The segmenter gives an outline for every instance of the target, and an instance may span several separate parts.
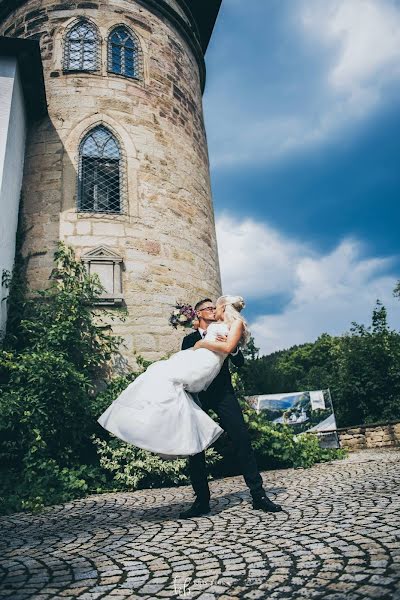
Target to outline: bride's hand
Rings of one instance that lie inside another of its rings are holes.
[[[193,349],[197,349],[202,347],[202,340],[199,340],[193,347]]]

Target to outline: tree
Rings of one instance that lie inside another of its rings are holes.
[[[338,367],[338,379],[335,396],[340,408],[340,416],[346,424],[372,423],[400,418],[400,337],[399,333],[389,328],[387,322],[387,313],[385,307],[378,301],[372,315],[372,322],[370,327],[353,323],[350,333],[342,338]]]
[[[250,360],[255,360],[259,355],[259,348],[255,346],[254,336],[250,336],[249,342],[247,344],[243,352],[244,357]]]
[[[372,313],[371,325],[367,327],[354,322],[346,335],[335,337],[324,333],[313,343],[308,343],[253,360],[249,360],[243,369],[242,382],[244,393],[248,395],[327,389],[331,390],[338,427],[390,420],[400,419],[400,333],[388,328],[386,308],[378,301]]]

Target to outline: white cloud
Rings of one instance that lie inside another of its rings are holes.
[[[303,5],[302,23],[307,33],[313,32],[321,44],[335,43],[338,47],[337,57],[328,73],[328,79],[331,85],[338,90],[357,95],[361,88],[379,88],[383,80],[399,76],[400,34],[400,12],[398,4],[388,0],[322,0],[306,0]]]
[[[250,218],[240,222],[227,215],[217,218],[217,231],[221,271],[224,291],[231,294],[247,295],[252,298],[261,298],[269,295],[285,293],[295,285],[297,255],[307,255],[309,252],[303,244],[283,238],[279,233],[267,225],[257,223]]]
[[[326,74],[326,81],[331,90],[332,102],[321,125],[319,135],[323,137],[336,127],[340,127],[354,118],[363,118],[384,98],[384,91],[387,84],[400,78],[400,6],[391,0],[323,0],[303,0],[301,20],[306,36],[312,35],[323,46],[330,46],[335,57]]]
[[[251,325],[252,332],[263,353],[269,354],[274,351],[316,339],[322,333],[340,334],[349,329],[352,321],[369,323],[372,310],[378,297],[387,306],[390,314],[399,327],[400,304],[391,295],[397,279],[386,273],[393,262],[391,258],[362,258],[362,244],[356,240],[345,239],[329,254],[319,254],[310,247],[284,236],[266,224],[257,223],[249,219],[239,222],[226,215],[216,220],[224,293],[242,294],[249,302],[277,294],[287,294],[291,299],[280,314],[266,314],[258,317]]]
[[[400,4],[398,0],[289,0],[282,3],[282,14],[292,24],[285,29],[285,35],[291,37],[295,46],[290,48],[292,58],[281,61],[279,56],[286,51],[285,40],[276,41],[273,53],[265,37],[264,45],[258,38],[254,48],[254,56],[229,63],[223,53],[216,53],[219,78],[214,78],[205,98],[210,146],[211,162],[214,168],[238,164],[276,161],[290,153],[324,143],[339,135],[349,135],[353,126],[365,119],[385,101],[387,85],[400,82]],[[243,22],[242,39],[255,35],[251,12],[231,3],[226,9],[231,11],[230,18]],[[276,80],[267,78],[274,76],[274,69],[264,69],[264,63],[278,67],[282,62],[282,70]],[[253,79],[245,79],[248,72],[253,72]],[[266,3],[265,18],[269,15]]]

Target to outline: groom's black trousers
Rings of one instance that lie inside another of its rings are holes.
[[[244,479],[252,494],[261,494],[263,490],[263,481],[258,469],[254,453],[251,445],[249,433],[238,401],[233,390],[225,389],[218,392],[214,392],[211,398],[205,393],[200,394],[201,406],[206,413],[210,407],[218,415],[221,427],[225,430],[229,437],[235,450]],[[202,502],[208,502],[210,498],[210,493],[207,478],[205,455],[204,451],[189,458],[189,475],[197,499]]]
[[[211,409],[218,415],[221,426],[229,436],[237,456],[240,468],[247,485],[254,496],[264,493],[262,477],[259,472],[246,424],[243,417],[242,411],[233,389],[228,363],[230,359],[235,366],[240,368],[244,362],[243,354],[240,350],[236,355],[230,355],[224,362],[220,372],[206,391],[200,393],[198,398],[194,397],[194,401],[201,404],[202,409],[206,412]],[[207,477],[205,455],[204,451],[189,458],[189,475],[197,500],[209,502],[210,494]],[[182,344],[182,350],[193,347],[201,338],[200,332],[196,331],[184,337]]]

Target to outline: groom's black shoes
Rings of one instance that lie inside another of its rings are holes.
[[[209,513],[210,509],[209,502],[201,502],[196,499],[190,508],[184,511],[179,514],[179,518],[182,519],[200,516]]]
[[[258,496],[253,496],[253,509],[262,510],[266,512],[278,512],[282,511],[282,507],[280,505],[276,504],[269,499],[266,495],[262,495]]]

